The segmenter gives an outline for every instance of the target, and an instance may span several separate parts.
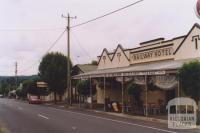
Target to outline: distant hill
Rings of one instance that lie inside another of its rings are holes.
[[[38,75],[33,75],[29,76],[17,76],[18,83],[19,82],[20,82],[24,80],[28,80],[31,79],[29,80],[33,79],[38,78]],[[13,79],[14,78],[15,80],[15,76],[0,76],[0,81],[9,79]]]

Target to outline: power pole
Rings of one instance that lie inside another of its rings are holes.
[[[70,60],[71,62],[70,55],[70,20],[72,19],[76,19],[76,17],[70,17],[69,13],[68,12],[68,16],[66,16],[62,15],[62,17],[67,19],[67,28],[66,26],[67,32],[67,58],[68,56],[67,65],[67,83],[68,97],[69,102],[68,100],[68,102],[71,106],[72,102],[72,97],[71,82],[71,75]]]
[[[17,77],[18,69],[18,65],[16,61],[15,64],[15,84],[17,88]]]
[[[18,68],[18,64],[19,63],[15,62],[15,89],[17,89],[17,85],[18,79],[17,81]]]

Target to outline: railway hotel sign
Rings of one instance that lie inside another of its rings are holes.
[[[149,50],[134,52],[135,51],[131,52],[130,57],[132,63],[137,63],[151,61],[166,59],[172,57],[173,53],[173,49],[171,45],[170,47],[158,48],[153,49]]]

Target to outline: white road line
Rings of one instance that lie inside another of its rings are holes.
[[[17,107],[19,110],[23,110],[23,108],[21,107]]]
[[[159,128],[148,126],[138,124],[126,122],[118,120],[116,120],[108,118],[98,116],[90,115],[82,113],[75,112],[71,111],[61,110],[62,109],[51,108],[59,111],[61,111],[71,113],[85,116],[90,117],[91,117],[104,120],[111,121],[113,122],[125,124],[135,126],[146,128],[155,130],[169,133],[178,133],[173,131],[172,131]]]
[[[38,116],[43,118],[46,119],[50,119],[48,117],[44,116],[45,115],[38,114]]]
[[[72,129],[75,130],[78,128],[75,126],[73,126]]]

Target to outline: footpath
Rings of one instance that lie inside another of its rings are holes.
[[[63,103],[53,104],[47,103],[49,104],[43,104],[46,106],[54,107],[54,108],[66,110],[76,111],[80,112],[91,113],[102,114],[118,117],[127,119],[138,120],[152,122],[154,122],[162,124],[166,124],[166,125],[168,124],[168,120],[166,119],[152,118],[154,117],[148,116],[150,117],[141,116],[131,115],[123,113],[107,112],[106,112],[102,110],[94,110],[83,108],[78,107],[80,106],[65,106],[67,105]],[[200,125],[196,127],[198,128],[196,129],[200,129]]]

